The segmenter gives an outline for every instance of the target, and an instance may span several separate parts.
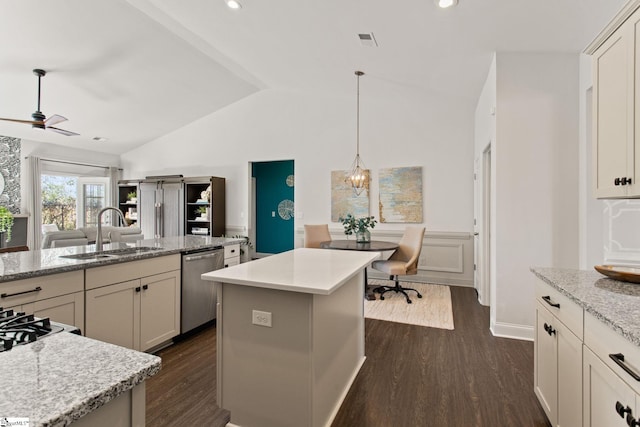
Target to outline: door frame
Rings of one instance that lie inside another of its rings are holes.
[[[491,306],[491,217],[492,213],[491,206],[491,181],[492,175],[491,166],[491,141],[482,149],[482,154],[474,161],[474,265],[475,269],[474,274],[474,286],[478,294],[478,300],[482,305]]]

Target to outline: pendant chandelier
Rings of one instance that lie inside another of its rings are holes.
[[[357,77],[357,113],[356,147],[356,156],[351,167],[349,175],[347,177],[346,182],[350,183],[354,191],[355,195],[359,196],[363,191],[369,187],[369,172],[366,168],[360,157],[359,150],[359,127],[360,105],[360,95],[359,86],[360,76],[364,75],[364,72],[360,71],[356,71],[355,74]]]

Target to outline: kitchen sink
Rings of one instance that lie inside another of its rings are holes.
[[[86,260],[98,259],[115,258],[126,255],[134,255],[164,249],[157,247],[129,247],[127,248],[117,249],[94,252],[66,255],[62,255],[59,257],[64,258]]]

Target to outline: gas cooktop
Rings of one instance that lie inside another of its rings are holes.
[[[17,312],[12,309],[4,309],[0,306],[0,352],[7,351],[17,345],[22,345],[30,343],[54,333],[65,331],[71,332],[79,334],[80,330],[72,326],[51,322],[49,318],[40,318],[36,317],[32,314],[27,314],[23,312]]]

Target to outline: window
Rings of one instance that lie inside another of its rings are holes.
[[[110,178],[106,176],[108,172],[107,168],[63,162],[43,160],[41,174],[42,204],[42,225],[52,229],[54,224],[59,230],[71,230],[81,227],[97,225],[97,216],[99,211],[110,204],[111,200]],[[106,215],[102,219],[109,221]]]
[[[109,193],[109,178],[79,178],[77,188],[77,212],[83,213],[79,216],[77,226],[97,226],[97,216],[100,210],[109,205],[108,195]],[[103,220],[107,216],[103,214]]]

